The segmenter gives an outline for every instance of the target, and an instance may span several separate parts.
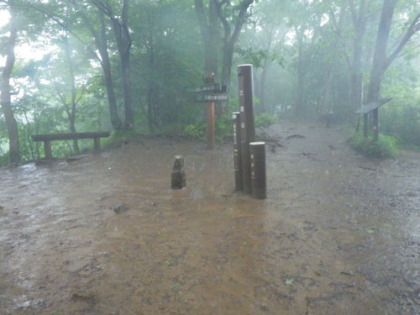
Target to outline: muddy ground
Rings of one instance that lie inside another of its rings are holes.
[[[420,154],[404,153],[399,160],[370,161],[351,151],[340,131],[313,123],[304,125],[283,122],[278,126],[271,126],[262,138],[276,140],[283,148],[271,142],[267,146],[268,199],[256,200],[234,191],[233,161],[231,145],[220,145],[210,152],[204,144],[166,139],[139,139],[114,150],[72,161],[59,161],[49,165],[28,164],[15,169],[0,169],[0,314],[312,314],[420,314]],[[188,187],[179,191],[170,190],[170,172],[175,154],[184,154]]]

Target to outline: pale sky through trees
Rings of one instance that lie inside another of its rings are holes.
[[[49,47],[45,47],[41,49],[39,45],[35,46],[28,43],[19,43],[15,48],[15,52],[18,59],[22,59],[26,61],[29,60],[38,60],[42,58],[45,54],[54,49],[55,48]],[[10,16],[7,10],[0,10],[0,28],[4,27],[8,23]],[[4,66],[5,61],[6,57],[1,55],[0,56],[0,67]],[[7,32],[7,27],[6,30]]]
[[[0,10],[0,27],[2,27],[8,22],[9,18],[10,17],[8,12],[4,10]]]
[[[7,24],[10,16],[8,12],[4,10],[0,10],[0,28],[1,28]],[[0,54],[0,67],[2,67],[4,65],[5,61],[5,56],[1,56]]]

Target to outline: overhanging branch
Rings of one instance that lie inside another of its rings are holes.
[[[390,65],[400,52],[410,39],[416,32],[420,30],[420,13],[418,13],[415,18],[411,22],[409,27],[405,33],[401,40],[394,50],[386,60],[386,68]]]

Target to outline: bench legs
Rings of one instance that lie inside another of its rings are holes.
[[[45,141],[44,142],[44,146],[45,158],[49,160],[52,159],[51,143],[52,142],[47,140]]]
[[[100,150],[100,138],[98,137],[94,137],[94,150],[95,152],[99,152]]]
[[[53,159],[52,158],[51,141],[49,140],[44,140],[44,145],[45,159],[49,160]],[[94,142],[94,151],[96,152],[100,152],[100,137],[95,137],[93,138]]]

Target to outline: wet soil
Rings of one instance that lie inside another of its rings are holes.
[[[76,160],[60,161],[47,165],[28,164],[15,169],[0,171],[0,314],[399,314],[420,314],[420,154],[404,153],[398,160],[372,161],[359,156],[349,148],[339,130],[314,124],[298,124],[283,122],[266,130],[264,135],[277,141],[267,143],[268,199],[257,200],[234,191],[233,161],[231,145],[221,145],[209,152],[203,144],[165,139],[140,139],[115,150]],[[181,190],[172,190],[170,180],[174,155],[184,155],[187,187]]]

